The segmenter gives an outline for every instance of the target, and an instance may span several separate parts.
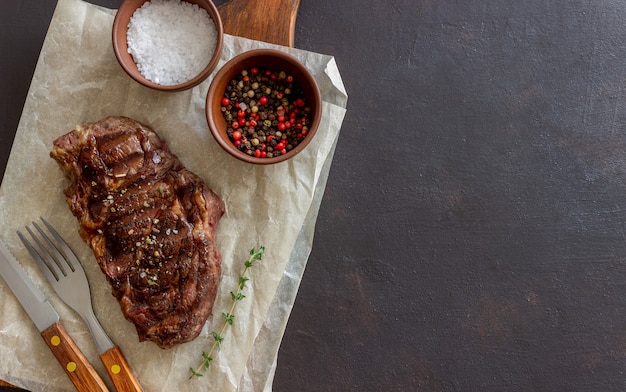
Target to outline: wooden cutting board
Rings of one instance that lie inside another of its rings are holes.
[[[228,34],[272,43],[285,46],[293,47],[296,18],[300,0],[231,0],[218,8],[224,27],[224,31]]]
[[[218,7],[223,24],[225,33],[233,35],[290,47],[294,46],[295,23],[300,0],[230,0],[229,2]],[[5,382],[0,379],[0,387],[6,387],[19,391],[22,390]]]

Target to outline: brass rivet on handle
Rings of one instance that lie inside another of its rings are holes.
[[[111,366],[111,372],[114,374],[119,374],[121,370],[121,367],[119,365],[115,364]]]
[[[61,340],[59,336],[55,335],[50,338],[51,345],[52,344],[54,346],[58,346],[60,344]]]
[[[77,366],[75,362],[68,362],[67,366],[66,367],[69,372],[74,372],[76,370]]]

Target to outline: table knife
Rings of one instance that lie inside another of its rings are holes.
[[[83,392],[109,391],[107,386],[59,321],[60,319],[58,314],[42,293],[33,283],[4,243],[0,240],[0,274],[8,286],[14,294],[41,334],[44,340],[78,391]]]

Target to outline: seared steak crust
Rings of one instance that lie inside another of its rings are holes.
[[[200,178],[186,169],[168,147],[150,127],[125,117],[110,117],[94,123],[84,123],[54,141],[51,157],[56,160],[70,181],[65,193],[68,205],[80,223],[80,235],[92,249],[102,271],[106,276],[126,318],[135,325],[140,341],[151,340],[164,349],[194,339],[200,332],[212,310],[221,273],[221,257],[216,246],[215,228],[224,212],[223,201],[210,190]]]

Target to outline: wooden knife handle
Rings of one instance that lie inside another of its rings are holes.
[[[142,389],[138,381],[132,371],[120,348],[116,346],[100,355],[101,360],[105,367],[115,387],[118,392],[132,392],[134,391],[141,392]]]
[[[109,392],[108,388],[102,379],[60,323],[55,323],[40,333],[47,344],[76,388],[80,392],[93,392],[100,391]]]

